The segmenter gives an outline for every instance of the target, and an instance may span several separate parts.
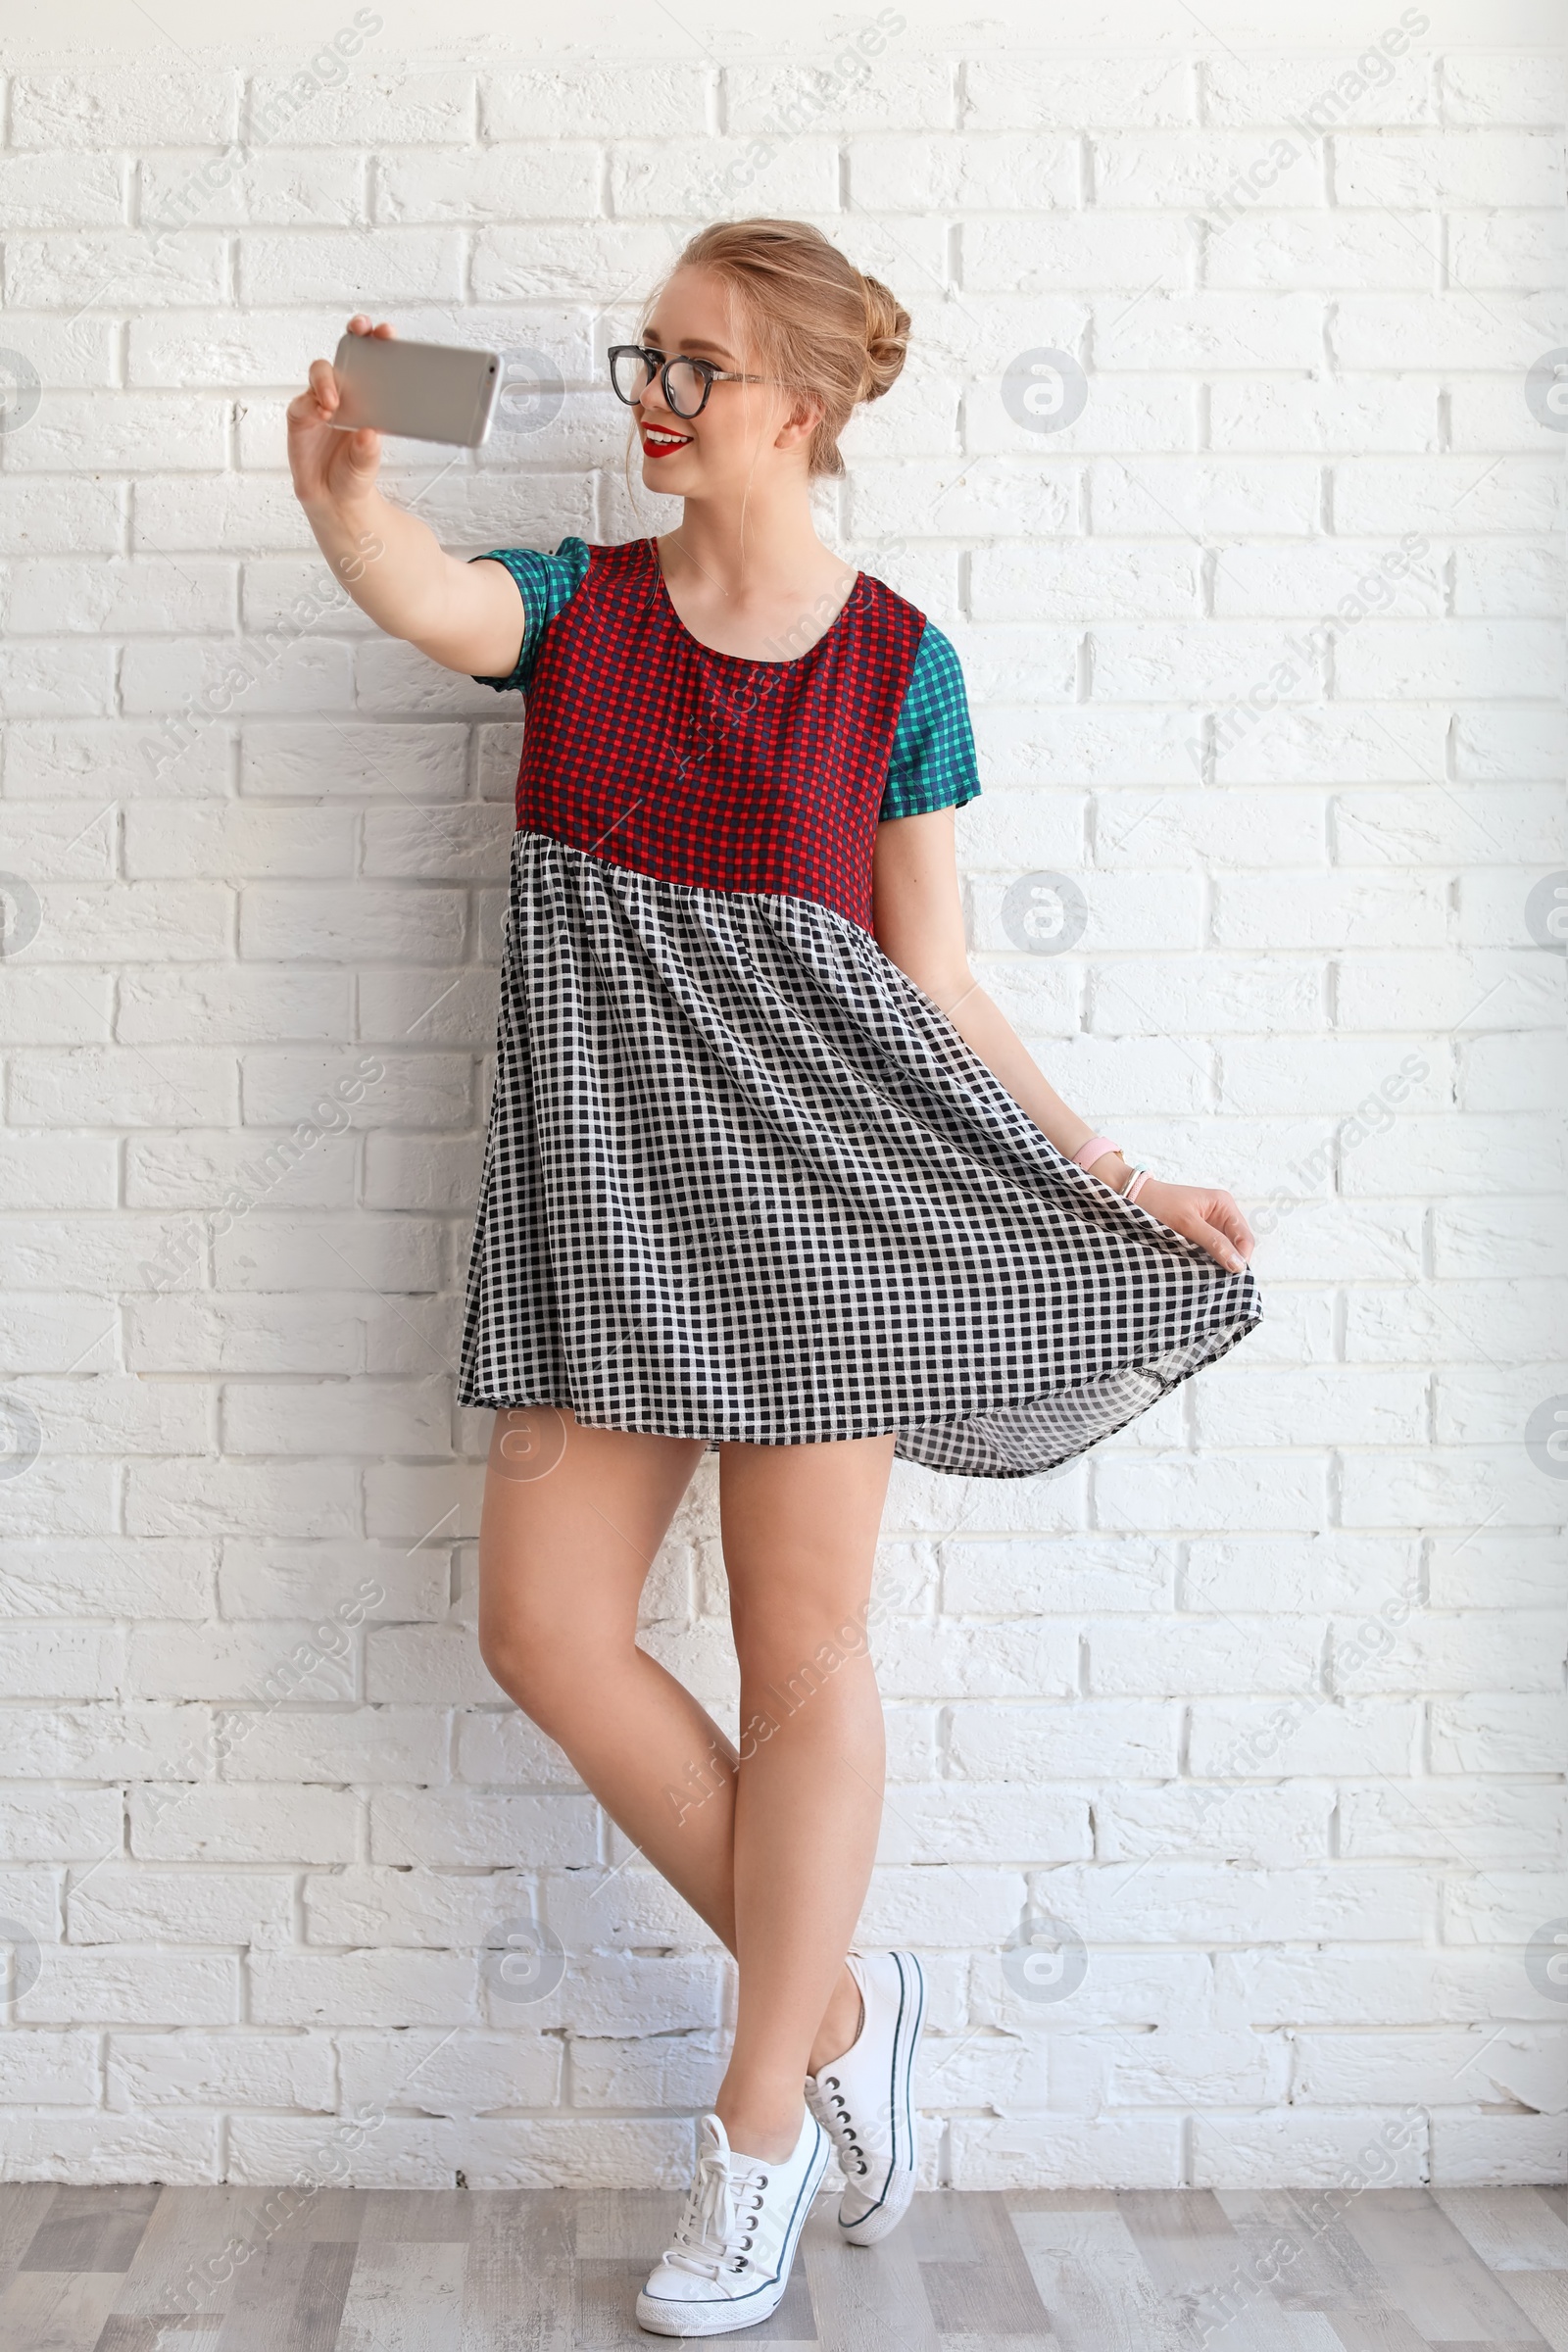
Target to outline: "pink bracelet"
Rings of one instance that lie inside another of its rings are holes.
[[[1130,1204],[1136,1201],[1139,1194],[1151,1179],[1151,1172],[1143,1167],[1135,1171],[1122,1195]]]
[[[1119,1152],[1120,1148],[1102,1135],[1090,1136],[1072,1156],[1074,1162],[1087,1171],[1091,1168],[1096,1160],[1109,1153]]]

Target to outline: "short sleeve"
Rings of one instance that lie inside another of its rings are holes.
[[[577,592],[589,569],[590,550],[581,539],[570,537],[564,539],[553,554],[528,548],[496,550],[470,561],[497,561],[509,570],[518,589],[523,608],[519,657],[513,670],[507,675],[475,678],[498,691],[526,689],[546,628]]]
[[[957,654],[949,639],[927,621],[898,721],[879,817],[885,820],[960,806],[979,795],[980,787],[964,684]]]

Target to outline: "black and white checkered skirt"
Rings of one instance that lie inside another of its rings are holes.
[[[467,1283],[459,1398],[469,1407],[556,1403],[588,1424],[727,1441],[795,1445],[897,1432],[897,1454],[947,1473],[1013,1478],[1047,1470],[1106,1437],[1237,1342],[1260,1318],[1256,1288],[1063,1158],[936,1005],[857,924],[811,900],[676,885],[595,858],[542,833],[515,834],[501,982],[497,1070]]]

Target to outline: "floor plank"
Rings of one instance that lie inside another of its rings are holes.
[[[634,2311],[636,2297],[648,2276],[651,2264],[642,2258],[622,2255],[579,2257],[574,2268],[574,2293],[566,2305],[572,2321],[571,2342],[583,2352],[623,2352],[624,2347],[640,2344],[646,2347],[653,2339],[637,2326]]]
[[[1529,2189],[1457,2188],[1433,2190],[1435,2201],[1480,2258],[1493,2271],[1568,2270],[1568,2222],[1558,2217],[1548,2202]]]
[[[645,2259],[650,2268],[670,2241],[684,2199],[684,2192],[585,2189],[572,2192],[576,2252],[580,2257]]]
[[[1213,2192],[1140,2191],[1124,2193],[1117,2208],[1166,2307],[1198,2333],[1226,2352],[1244,2344],[1249,2352],[1291,2352],[1293,2335],[1270,2276],[1255,2270],[1246,2243]]]
[[[1335,2331],[1347,2352],[1430,2352],[1428,2339],[1416,2329],[1406,2315],[1384,2301],[1361,2311],[1335,2311],[1331,2317]]]
[[[362,2243],[379,2239],[394,2239],[404,2242],[467,2242],[474,2213],[471,2193],[461,2190],[391,2190],[368,2192],[359,2235]]]
[[[19,2271],[126,2273],[163,2193],[157,2186],[59,2186],[18,2266]]]
[[[19,2268],[60,2190],[57,2182],[0,2184],[0,2289],[4,2288]]]
[[[305,2247],[299,2286],[289,2315],[286,2333],[279,2339],[277,2352],[333,2352],[342,2340],[342,2321],[359,2253],[358,2243],[318,2240]]]
[[[122,2286],[114,2306],[116,2317],[183,2313],[220,2324],[232,2303],[236,2280],[261,2255],[268,2239],[264,2209],[270,2192],[261,2186],[164,2187],[126,2267]]]
[[[1424,2189],[1366,2189],[1345,2212],[1345,2223],[1379,2271],[1388,2300],[1407,2317],[1429,2343],[1474,2341],[1494,2345],[1527,2343],[1539,2352],[1546,2340],[1528,2325],[1520,2327],[1521,2311]]]
[[[1066,2352],[1193,2352],[1194,2335],[1159,2292],[1120,2211],[1097,2206],[1019,2211],[1024,2200],[1009,2195],[1008,2204],[1013,2226],[1037,2285],[1053,2333]]]
[[[1004,2198],[999,2194],[940,2192],[924,2199],[912,2229],[925,2292],[938,2332],[945,2335],[1044,2336],[1050,2333],[1050,2321]],[[962,2254],[932,2256],[930,2249],[940,2217],[931,2210],[940,2203],[951,2228],[961,2221],[964,2248]]]
[[[109,2317],[92,2352],[216,2352],[222,2322],[180,2314]]]
[[[468,2199],[473,2209],[465,2270],[462,2334],[452,2352],[571,2352],[578,2335],[575,2317],[575,2199],[571,2191],[473,2191]]]
[[[1510,2273],[1504,2280],[1508,2291],[1554,2352],[1568,2352],[1568,2271],[1529,2271]]]
[[[340,2325],[332,2352],[448,2352],[460,2337],[466,2246],[464,2241],[362,2241],[357,2248]],[[288,2352],[318,2352],[303,2342]]]
[[[315,2242],[355,2243],[359,2237],[370,2192],[325,2185],[311,2190],[274,2189],[267,2191],[261,2219],[268,2243],[298,2240],[306,2244]]]
[[[800,2279],[809,2290],[808,2332],[828,2352],[939,2352],[940,2342],[921,2275],[918,2232],[907,2223],[881,2244],[864,2249],[845,2242],[836,2221],[836,2202],[831,2196],[820,2199],[803,2230],[791,2291]]]
[[[120,2277],[108,2272],[54,2273],[36,2270],[17,2272],[0,2296],[0,2345],[14,2352],[93,2352],[110,2312]]]
[[[1390,2305],[1375,2265],[1342,2222],[1346,2199],[1327,2200],[1312,2190],[1217,2191],[1218,2200],[1245,2248],[1250,2276],[1261,2278],[1273,2274],[1272,2294],[1286,2313],[1334,2313],[1340,2321],[1353,2316],[1373,2322],[1372,2340],[1398,2352],[1408,2352],[1422,2342],[1405,2319]]]
[[[740,2340],[777,2352],[1568,2352],[1568,2203],[1552,2187],[1379,2191],[1334,2200],[1312,2191],[922,2193],[904,2228],[876,2249],[845,2245],[828,2196],[817,2201],[779,2312]],[[634,2321],[635,2295],[668,2237],[681,2201],[675,2191],[321,2191],[306,2198],[253,2187],[124,2188],[17,2182],[0,2191],[0,2352],[619,2352],[651,2342]],[[198,2308],[192,2297],[214,2257],[223,2274]]]
[[[237,2271],[229,2303],[218,2335],[218,2352],[274,2352],[286,2340],[311,2245],[308,2239],[296,2236],[289,2238],[273,2237]]]

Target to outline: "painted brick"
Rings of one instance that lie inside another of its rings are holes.
[[[286,400],[360,302],[415,336],[550,353],[566,397],[539,434],[499,427],[478,458],[389,448],[385,481],[457,553],[673,528],[670,501],[628,498],[603,358],[702,216],[806,212],[901,295],[915,322],[906,376],[846,433],[847,478],[817,488],[823,533],[926,609],[963,660],[985,789],[956,824],[975,971],[1068,1099],[1162,1173],[1228,1184],[1257,1220],[1266,1321],[1242,1348],[1057,1478],[966,1483],[896,1463],[876,1582],[891,1791],[860,1935],[921,1948],[931,1981],[929,2186],[1337,2184],[1418,2104],[1434,2121],[1396,2150],[1400,2180],[1551,2178],[1544,2034],[1561,2019],[1524,1977],[1518,1949],[1561,1905],[1561,1495],[1520,1443],[1528,1402],[1564,1387],[1562,959],[1525,943],[1529,893],[1561,863],[1561,466],[1520,379],[1568,330],[1561,299],[1557,60],[1520,50],[1206,48],[1097,56],[881,25],[793,59],[487,66],[368,44],[343,68],[25,65],[8,91],[6,335],[43,384],[0,473],[0,864],[37,889],[44,918],[0,1005],[0,1359],[47,1427],[38,1462],[6,1487],[2,1911],[33,1923],[46,1962],[0,2068],[8,2171],[37,2179],[271,2182],[330,2158],[340,2111],[398,2108],[343,2161],[367,2184],[680,2186],[734,2007],[734,1967],[478,1657],[475,1550],[489,1417],[450,1403],[486,1107],[520,706],[378,636],[329,586],[282,463]],[[728,1722],[735,1698],[713,1459],[706,1460],[648,1577],[639,1640]],[[1089,1948],[1083,1986],[1044,2021],[1015,1996],[1002,1958],[1031,1903],[1073,1923]],[[1089,923],[1070,955],[1026,955],[1002,924],[1007,886],[1040,870],[1077,878]],[[480,1959],[502,1920],[544,1917],[568,1970],[538,2006],[495,1999]],[[1010,364],[1048,345],[1089,368],[1082,415],[1049,434],[1009,413]],[[301,1126],[371,1052],[382,1074],[298,1150]],[[1058,2260],[1062,2216],[1019,2214],[1032,2261]]]

